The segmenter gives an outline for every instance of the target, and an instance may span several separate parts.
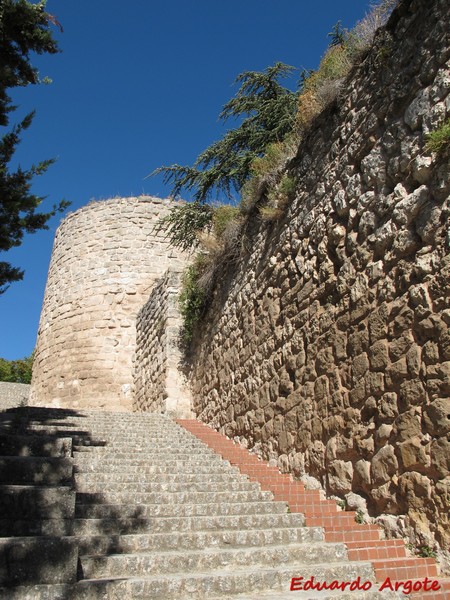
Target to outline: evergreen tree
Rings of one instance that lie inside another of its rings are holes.
[[[23,0],[0,0],[0,127],[7,128],[10,123],[10,115],[16,107],[12,103],[8,91],[17,87],[23,87],[40,83],[38,71],[30,62],[30,53],[53,54],[59,51],[50,29],[51,23],[59,25],[53,16],[45,11],[46,1],[42,0],[36,4]],[[10,164],[21,135],[31,124],[35,112],[30,112],[20,123],[14,126],[0,138],[0,253],[21,244],[24,233],[31,233],[47,228],[47,221],[54,215],[68,206],[68,202],[62,201],[47,213],[36,212],[44,198],[31,193],[32,178],[45,172],[53,160],[44,160],[26,170],[19,168],[11,171]],[[6,290],[5,285],[23,278],[23,271],[3,261],[0,264],[0,294]]]
[[[178,197],[182,191],[193,192],[193,199],[197,202],[202,203],[209,199],[214,190],[229,199],[233,198],[233,192],[239,192],[250,174],[250,165],[255,158],[262,155],[269,144],[283,140],[292,130],[297,107],[297,94],[282,86],[278,80],[288,77],[294,68],[279,62],[261,72],[248,71],[239,75],[235,82],[241,84],[236,96],[225,105],[219,117],[224,122],[231,118],[242,119],[237,127],[226,132],[222,139],[214,143],[200,154],[192,167],[176,165],[164,166],[157,169],[151,175],[164,173],[164,183],[172,185],[171,195]]]
[[[157,225],[157,231],[164,230],[172,245],[186,250],[198,244],[197,232],[211,224],[213,211],[207,203],[215,189],[217,196],[232,199],[235,192],[239,193],[251,173],[251,165],[255,158],[262,156],[269,145],[283,140],[293,129],[297,107],[297,94],[282,86],[278,80],[288,77],[294,68],[279,62],[261,72],[248,71],[239,75],[235,81],[240,87],[235,97],[225,104],[218,118],[225,122],[232,118],[238,120],[239,124],[236,128],[228,130],[223,137],[200,154],[192,167],[176,165],[164,166],[157,169],[152,174],[164,174],[163,182],[172,186],[171,195],[176,198],[183,191],[193,193],[193,202],[182,206],[175,206],[170,215],[160,220]]]

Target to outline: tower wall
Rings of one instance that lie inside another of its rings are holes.
[[[171,201],[147,197],[123,198],[94,202],[66,216],[57,231],[48,276],[37,340],[30,404],[77,408],[93,408],[113,410],[131,410],[133,390],[133,358],[135,347],[137,313],[147,301],[155,282],[170,266],[181,266],[184,262],[183,254],[169,247],[163,235],[154,231],[155,222],[170,211]]]

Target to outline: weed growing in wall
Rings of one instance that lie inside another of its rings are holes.
[[[426,545],[419,547],[418,549],[416,553],[417,553],[417,555],[423,558],[432,558],[436,559],[437,555],[436,551]]]
[[[182,284],[182,290],[179,301],[180,311],[184,321],[184,326],[182,335],[184,342],[189,343],[192,338],[195,323],[201,318],[206,305],[207,294],[206,289],[202,287],[199,281],[207,266],[207,258],[202,254],[198,254],[194,260],[193,264],[188,267],[184,274]]]
[[[446,152],[450,147],[450,119],[447,119],[439,128],[429,134],[427,138],[425,149],[428,152],[432,152],[437,154]]]
[[[259,212],[263,220],[270,221],[279,219],[286,211],[287,207],[291,204],[295,196],[296,187],[297,183],[295,178],[284,172],[279,183],[270,188],[267,194],[267,200],[261,207]]]
[[[180,311],[184,319],[184,327],[183,338],[186,343],[191,341],[195,325],[202,317],[211,294],[217,275],[232,259],[240,254],[245,238],[242,229],[243,221],[238,207],[227,205],[219,205],[211,208],[211,218],[208,227],[196,232],[201,251],[195,257],[192,265],[188,267],[183,278],[180,299]]]
[[[365,518],[364,514],[361,509],[358,509],[356,512],[355,518],[355,522],[359,524],[364,524],[365,522]]]
[[[232,222],[239,217],[240,211],[237,206],[225,205],[219,205],[213,209],[212,226],[213,232],[217,239],[224,239],[227,230]]]

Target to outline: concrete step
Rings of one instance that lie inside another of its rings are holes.
[[[180,575],[225,569],[236,570],[245,570],[250,565],[261,568],[292,565],[299,567],[320,564],[339,562],[347,559],[346,547],[342,544],[331,544],[317,543],[315,544],[294,544],[286,546],[269,546],[264,548],[214,549],[192,550],[188,552],[156,552],[145,554],[118,554],[101,557],[82,557],[81,562],[83,577],[89,579],[94,579],[125,576],[130,577],[138,577],[163,574]]]
[[[179,462],[189,462],[201,464],[220,464],[221,460],[217,455],[211,452],[200,453],[178,452],[155,452],[147,450],[139,451],[118,451],[112,448],[103,447],[86,447],[83,449],[79,447],[74,448],[73,457],[78,459],[78,456],[91,456],[94,460],[113,459],[120,460],[125,459],[140,460],[144,460],[151,463],[162,463],[178,461]]]
[[[77,492],[77,502],[84,504],[137,504],[154,504],[159,503],[168,504],[223,503],[230,499],[230,492],[201,492],[159,493],[149,493],[131,492],[123,491],[93,492]],[[272,500],[273,496],[270,492],[247,491],[233,493],[233,502],[244,502],[263,501]]]
[[[72,450],[72,442],[71,438],[56,438],[40,436],[0,434],[0,456],[43,457],[70,457]]]
[[[206,454],[205,456],[199,455],[184,455],[180,457],[175,457],[171,455],[157,455],[146,452],[131,453],[101,452],[86,450],[82,450],[73,452],[74,463],[77,464],[89,463],[89,459],[96,463],[104,461],[107,465],[111,460],[117,463],[129,464],[142,463],[147,466],[171,466],[175,467],[179,470],[185,470],[189,468],[197,469],[197,467],[206,466],[211,468],[225,466],[231,467],[229,462],[223,461],[216,455],[212,455]]]
[[[11,521],[24,520],[36,520],[45,519],[62,520],[74,518],[75,508],[75,493],[71,488],[64,486],[47,487],[35,486],[7,485],[0,485],[0,518]]]
[[[0,482],[8,484],[31,484],[55,486],[62,485],[71,485],[72,477],[73,466],[71,458],[33,457],[0,456]]]
[[[34,424],[30,423],[28,427],[37,431],[55,430],[54,431],[62,430],[80,433],[88,433],[93,437],[105,436],[109,439],[117,438],[118,440],[121,436],[125,439],[149,438],[156,439],[160,441],[167,441],[172,439],[177,443],[181,441],[190,442],[201,443],[199,439],[192,435],[178,428],[176,429],[172,426],[166,427],[144,425],[130,424],[124,426],[100,427],[90,423],[79,426],[56,426],[47,424],[45,425]]]
[[[61,429],[69,429],[73,431],[87,431],[97,435],[104,435],[111,437],[130,434],[130,436],[138,436],[147,437],[149,436],[160,439],[188,440],[198,443],[201,441],[199,438],[180,428],[172,423],[168,423],[152,425],[144,424],[129,424],[122,426],[113,425],[111,426],[97,426],[91,422],[81,426],[61,427]],[[39,425],[35,428],[41,431],[50,426],[41,427]],[[28,426],[33,427],[33,423]],[[58,428],[51,426],[55,429]]]
[[[12,521],[8,519],[0,519],[0,537],[35,536],[68,536],[72,535],[73,527],[73,519],[47,519],[43,518],[38,520],[30,519],[19,519]]]
[[[134,441],[130,440],[125,443],[113,440],[106,437],[96,437],[88,443],[77,444],[77,438],[74,438],[74,445],[81,445],[88,448],[103,449],[108,452],[117,452],[122,453],[131,452],[135,453],[145,451],[152,454],[167,453],[184,453],[201,454],[205,453],[207,455],[212,454],[212,451],[207,449],[204,451],[202,447],[194,444],[181,443],[177,444],[160,444],[152,438],[146,439],[142,439]]]
[[[209,484],[237,482],[244,483],[250,483],[247,478],[238,472],[230,473],[184,474],[185,473],[163,474],[157,474],[137,470],[129,472],[128,468],[125,472],[116,469],[109,472],[76,472],[74,477],[76,486],[83,485],[99,484],[132,483],[144,481],[148,484],[187,486],[185,489],[189,489],[191,485],[199,486]]]
[[[81,459],[77,457],[74,462],[74,471],[78,473],[108,473],[123,470],[129,473],[138,473],[148,475],[178,475],[180,472],[186,475],[229,474],[240,474],[239,470],[225,463],[200,464],[193,467],[190,471],[185,463],[179,463],[172,461],[168,464],[150,464],[146,461],[124,460],[109,459],[90,461],[86,458]]]
[[[302,504],[305,493],[296,482],[287,482],[283,476],[277,475],[267,478],[262,472],[255,474],[255,478],[261,482],[262,489],[272,491],[276,499],[287,501],[292,511],[296,510],[305,512],[307,525],[324,526],[326,540],[361,543],[360,549],[364,549],[364,540],[373,548],[379,544],[380,531],[375,531],[369,526],[356,526],[353,512],[329,514],[323,510],[318,514],[313,505],[305,511]],[[394,558],[390,553],[386,556],[386,548],[381,543],[380,556],[372,560],[376,578],[390,581],[395,579],[406,580],[423,577],[436,578],[436,565],[434,561],[429,559],[399,557],[397,549],[393,552]],[[191,420],[178,421],[189,430],[195,432],[198,437],[224,456],[233,464],[239,465],[241,472],[252,473],[255,467],[255,461],[245,449],[238,446],[217,432],[213,431],[207,426]],[[320,506],[324,503],[319,500]]]
[[[133,438],[127,438],[125,433],[117,437],[113,437],[106,435],[93,435],[84,438],[76,434],[70,437],[75,438],[80,437],[80,445],[84,446],[89,445],[93,447],[112,446],[124,446],[141,448],[146,447],[151,450],[154,448],[163,448],[168,449],[172,447],[183,447],[192,448],[201,452],[205,449],[209,453],[214,452],[203,444],[203,442],[194,440],[171,440],[169,436],[163,439],[148,434]]]
[[[198,438],[186,434],[174,425],[169,423],[165,426],[156,425],[155,427],[139,425],[140,424],[128,424],[122,427],[117,426],[107,427],[99,427],[91,422],[75,424],[69,422],[57,424],[55,423],[40,423],[28,421],[26,426],[29,432],[43,432],[60,433],[61,431],[94,436],[104,435],[110,438],[124,436],[136,437],[140,435],[144,437],[154,436],[160,438],[170,438],[174,435],[178,438],[199,442]]]
[[[261,529],[291,527],[304,527],[304,517],[299,514],[248,514],[243,515],[196,516],[192,517],[166,517],[144,518],[140,516],[128,519],[123,518],[105,519],[75,519],[73,526],[73,535],[79,536],[88,535],[96,535],[110,533],[121,534],[144,532],[149,533],[167,533],[175,531],[181,532],[192,531]]]
[[[109,443],[126,444],[134,444],[145,443],[150,440],[159,446],[169,446],[173,444],[174,446],[183,445],[200,448],[207,446],[202,442],[191,435],[190,437],[175,435],[170,431],[164,434],[144,429],[140,432],[123,431],[108,433],[109,432],[91,430],[82,433],[89,433],[89,436],[94,439],[103,439]],[[80,431],[73,430],[77,436]]]
[[[258,492],[260,489],[259,484],[243,481],[231,481],[215,483],[202,483],[196,482],[184,483],[140,482],[132,482],[124,483],[111,481],[107,483],[99,482],[92,480],[85,482],[82,480],[76,483],[76,491],[81,493],[86,492],[96,492],[108,494],[119,492],[138,493],[150,494],[155,493],[178,494],[182,493],[189,494],[197,492],[210,493],[218,494],[228,492],[228,494],[238,492]],[[310,524],[314,526],[315,522]]]
[[[292,578],[298,576],[299,571],[298,567],[268,568],[263,569],[247,567],[240,570],[225,569],[212,572],[202,572],[176,576],[152,576],[127,579],[83,580],[72,586],[54,586],[43,589],[32,588],[24,589],[16,588],[12,595],[0,597],[10,600],[23,600],[27,599],[40,600],[101,600],[117,598],[123,600],[187,600],[191,598],[199,598],[211,600],[215,598],[223,598],[230,595],[248,593],[257,598],[260,591],[288,592]],[[357,567],[345,563],[335,563],[331,565],[308,565],[308,577],[314,576],[318,581],[353,581],[359,576],[362,581],[373,581],[373,572],[369,563],[362,563]],[[327,592],[322,598],[343,598],[342,592],[334,593]],[[303,598],[312,598],[308,592]],[[353,594],[348,598],[356,599]],[[294,596],[300,598],[299,593]]]
[[[159,516],[163,517],[170,516],[190,517],[201,516],[228,515],[261,514],[287,514],[286,503],[267,501],[266,502],[236,503],[232,502],[219,504],[153,504],[145,505],[141,504],[137,506],[131,505],[99,505],[77,504],[75,508],[75,516],[78,518],[95,518],[99,519],[109,518],[120,514],[124,518],[133,518],[137,516],[146,518]]]
[[[32,537],[0,538],[0,586],[5,586],[41,583],[74,583],[77,578],[78,544],[74,538],[66,537],[50,537]]]
[[[10,591],[0,589],[0,600],[67,600],[70,592],[70,600],[96,600],[99,596],[93,597],[86,590],[81,591],[81,583],[70,588],[62,585],[56,586],[37,586],[17,589]],[[343,592],[311,592],[300,592],[295,592],[295,598],[300,600],[398,600],[403,597],[398,594],[372,591],[366,592],[358,592],[357,598],[354,592],[347,593]],[[292,592],[278,591],[263,592],[227,595],[226,594],[202,596],[205,600],[252,600],[293,600]],[[125,590],[123,586],[120,591],[120,598],[126,600],[133,600],[134,596],[123,596],[124,593],[134,593],[133,590]],[[432,600],[449,600],[448,596],[439,595],[425,598]],[[147,600],[154,596],[145,596]]]
[[[68,434],[65,430],[64,435],[72,440],[73,446],[80,446],[81,448],[102,449],[109,450],[113,448],[117,451],[127,451],[136,452],[145,451],[156,452],[167,451],[167,452],[184,450],[186,452],[213,454],[213,451],[207,448],[204,450],[202,446],[197,443],[191,443],[184,441],[173,443],[163,442],[155,439],[150,436],[136,438],[128,440],[112,439],[107,436],[92,436],[80,435],[79,433],[73,434]],[[43,438],[53,437],[47,433],[42,435]],[[36,433],[31,437],[40,437]]]
[[[115,428],[111,431],[94,427],[87,427],[86,429],[68,428],[62,428],[65,430],[80,433],[80,432],[87,433],[92,437],[103,437],[109,440],[117,440],[125,443],[130,440],[134,441],[151,439],[156,441],[161,444],[167,444],[172,441],[176,444],[185,443],[200,446],[203,442],[194,436],[171,429],[167,429],[163,430],[154,428],[144,427],[139,428],[133,425],[122,428]],[[42,431],[49,428],[37,428],[36,430]]]
[[[113,553],[139,553],[170,550],[187,550],[225,547],[223,548],[242,547],[264,547],[268,545],[282,545],[296,543],[309,544],[323,542],[323,530],[319,528],[293,527],[286,527],[278,528],[272,527],[268,529],[256,529],[203,531],[189,531],[183,532],[134,534],[118,535],[97,535],[79,536],[79,555],[105,555]]]
[[[373,580],[373,568],[366,562],[351,563],[347,560],[348,552],[361,552],[358,547],[348,549],[343,543],[326,543],[322,526],[305,527],[305,517],[292,509],[305,510],[310,524],[325,525],[337,539],[344,527],[356,528],[353,514],[338,513],[334,503],[321,501],[316,494],[306,493],[303,487],[230,442],[223,442],[229,456],[270,491],[261,491],[260,483],[252,483],[195,437],[165,416],[32,409],[20,424],[23,431],[34,432],[36,448],[44,448],[44,440],[53,439],[58,451],[59,438],[70,436],[74,455],[74,479],[78,489],[76,505],[72,505],[71,518],[59,519],[20,519],[20,511],[15,512],[14,531],[45,532],[50,540],[69,532],[77,542],[81,559],[78,575],[90,578],[72,585],[51,581],[52,585],[20,586],[9,576],[2,582],[14,586],[0,592],[0,598],[11,600],[74,600],[203,599],[247,597],[253,600],[290,594],[291,577],[315,577],[320,581]],[[345,598],[347,593],[314,592],[314,598]],[[17,413],[2,421],[12,430],[18,423]],[[16,561],[16,569],[24,569],[26,555]],[[296,591],[295,598],[311,598],[308,592]],[[350,599],[370,597],[357,591]],[[286,489],[288,494],[292,512],[286,510]],[[373,587],[371,598],[380,597]],[[32,578],[22,583],[43,582]],[[274,494],[283,501],[272,502]],[[353,554],[362,559],[367,554]]]
[[[108,428],[114,431],[118,428],[124,428],[132,426],[139,428],[147,427],[159,430],[167,429],[181,431],[170,418],[160,415],[150,419],[145,419],[140,416],[133,419],[127,419],[103,418],[96,416],[88,416],[69,418],[64,418],[52,417],[43,419],[38,415],[27,414],[27,422],[39,425],[56,426],[65,427],[69,426],[81,428],[98,427],[103,427]]]

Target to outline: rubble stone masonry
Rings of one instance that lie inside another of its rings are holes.
[[[30,400],[30,404],[42,404],[47,406],[117,410],[131,410],[133,391],[133,359],[136,341],[136,316],[141,307],[146,303],[156,281],[170,267],[184,264],[181,254],[168,246],[162,234],[155,233],[154,226],[158,218],[168,213],[170,201],[147,197],[121,198],[94,202],[66,216],[56,234],[40,321]]]
[[[155,285],[148,301],[138,314],[136,326],[136,351],[134,375],[134,410],[141,412],[160,412],[183,418],[192,417],[190,391],[182,368],[183,356],[180,345],[182,319],[179,309],[179,291],[181,287],[181,270],[171,267]]]
[[[284,218],[275,223],[260,222],[246,245],[251,250],[222,280],[192,347],[192,383],[195,411],[199,418],[267,458],[276,458],[283,471],[316,477],[330,494],[367,503],[370,515],[404,515],[402,522],[413,530],[417,545],[438,543],[449,549],[450,449],[450,237],[449,214],[450,171],[448,155],[433,155],[425,150],[426,134],[438,128],[450,115],[449,0],[404,0],[391,17],[386,30],[378,33],[373,49],[349,77],[336,104],[317,119],[288,170],[298,181],[296,197]]]

